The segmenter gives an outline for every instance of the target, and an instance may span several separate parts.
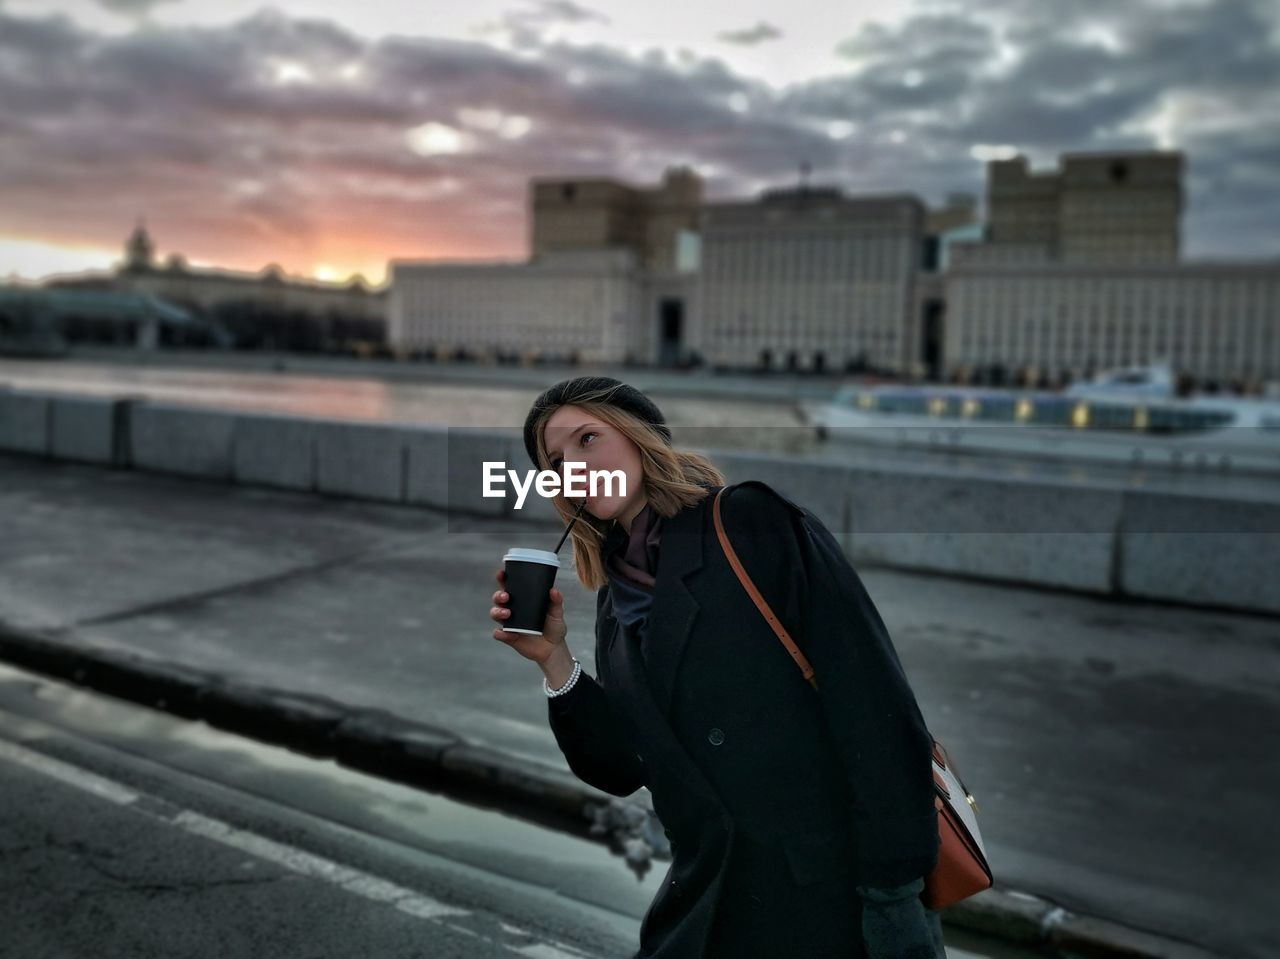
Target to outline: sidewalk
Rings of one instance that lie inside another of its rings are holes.
[[[984,834],[1000,888],[1038,895],[1071,911],[1250,957],[1280,953],[1280,929],[1269,901],[1280,872],[1280,844],[1267,824],[1280,772],[1246,743],[1264,744],[1280,726],[1280,643],[1275,619],[1129,603],[869,569],[862,578],[886,620],[930,725],[956,757],[979,800]],[[4,456],[0,458],[0,633],[132,652],[241,681],[322,697],[342,706],[381,710],[493,751],[561,773],[556,797],[567,809],[578,794],[549,729],[538,670],[490,637],[493,573],[513,535],[526,544],[530,528],[452,517],[421,510],[178,480]],[[592,673],[594,596],[565,576],[570,646]],[[223,708],[261,708],[227,687]],[[1038,905],[1023,900],[1029,926],[1045,923]],[[994,922],[1008,922],[1018,901],[1005,897]],[[314,702],[296,708],[316,721]]]

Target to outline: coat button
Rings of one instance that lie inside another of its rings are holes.
[[[724,739],[723,731],[718,728],[713,727],[710,731],[708,737],[708,741],[713,745],[717,746],[723,743]]]

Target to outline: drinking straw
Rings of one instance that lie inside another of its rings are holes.
[[[557,554],[564,542],[577,519],[580,515],[586,504],[587,500],[584,498],[577,511],[574,515],[556,546],[554,552]]]

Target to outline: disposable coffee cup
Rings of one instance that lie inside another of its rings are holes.
[[[550,595],[560,564],[557,554],[551,551],[523,548],[510,548],[504,557],[505,590],[508,594],[507,606],[511,612],[502,629],[511,632],[541,635],[551,602]]]

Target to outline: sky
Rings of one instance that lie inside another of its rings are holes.
[[[913,192],[933,207],[953,192],[983,193],[986,160],[1023,152],[1037,169],[1052,169],[1062,153],[1120,149],[1177,149],[1186,153],[1184,255],[1199,258],[1280,257],[1280,5],[1271,0],[820,0],[704,0],[677,6],[622,0],[471,0],[468,4],[395,0],[308,0],[270,5],[247,0],[0,0],[0,278],[29,278],[114,265],[134,224],[143,217],[162,258],[178,252],[191,264],[257,270],[273,262],[292,275],[344,281],[355,274],[381,283],[389,258],[512,259],[527,255],[526,193],[531,176],[610,176],[654,186],[669,165],[690,165],[705,178],[707,199],[735,199],[796,182],[801,162],[811,165],[810,181],[856,193]]]

